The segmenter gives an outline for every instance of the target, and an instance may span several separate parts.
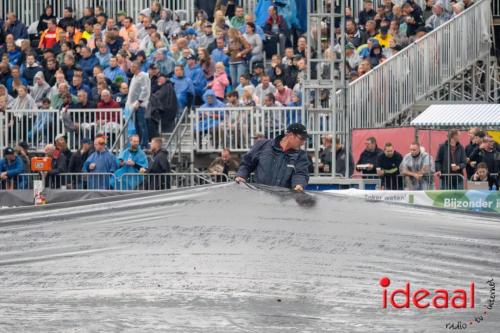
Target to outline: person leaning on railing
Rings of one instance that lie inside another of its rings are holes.
[[[14,149],[10,147],[6,147],[3,151],[4,158],[0,160],[0,189],[13,189],[17,187],[13,180],[20,174],[24,172],[24,165],[22,159],[18,156],[16,156]]]
[[[448,134],[448,139],[442,144],[439,147],[435,162],[436,176],[440,178],[440,189],[463,189],[463,171],[466,166],[465,148],[459,143],[459,134],[458,130],[451,130]]]
[[[410,152],[404,156],[403,160],[400,166],[400,172],[405,178],[405,190],[429,190],[432,184],[432,175],[434,172],[434,164],[430,155],[425,152],[418,142],[413,142],[410,146]]]

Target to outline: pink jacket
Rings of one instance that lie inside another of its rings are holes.
[[[225,96],[225,88],[229,85],[229,81],[226,73],[224,72],[220,74],[215,73],[213,82],[211,87],[217,97],[222,98],[226,97]]]

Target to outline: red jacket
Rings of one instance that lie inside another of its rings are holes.
[[[96,116],[97,120],[103,120],[107,122],[117,122],[118,114],[117,112],[98,112]],[[97,104],[97,108],[100,109],[120,109],[120,105],[117,101],[111,100],[107,103],[103,102],[105,101],[100,100]]]

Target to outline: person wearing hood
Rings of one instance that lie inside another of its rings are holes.
[[[134,189],[143,182],[143,177],[134,176],[129,174],[135,174],[144,173],[148,167],[148,160],[146,155],[140,147],[140,140],[138,135],[131,135],[129,138],[129,147],[122,150],[118,157],[119,168],[114,173],[116,180],[117,190],[132,190]]]
[[[191,107],[193,103],[193,99],[195,95],[195,91],[193,83],[190,78],[186,77],[184,71],[184,67],[181,65],[175,65],[175,74],[171,80],[174,84],[174,87],[177,99],[178,106],[177,117],[181,115],[185,107]]]
[[[174,20],[173,19],[173,12],[169,9],[165,8],[161,10],[160,15],[160,20],[156,23],[157,27],[157,31],[163,34],[164,36],[169,37],[173,34],[178,32],[180,31],[180,27],[179,23]]]
[[[28,93],[27,87],[23,85],[22,85],[17,88],[18,95],[14,100],[11,109],[14,110],[37,110],[38,108],[36,103],[34,99]]]
[[[215,111],[199,111],[198,115],[200,119],[197,130],[200,132],[204,132],[208,131],[213,128],[218,126],[224,119],[224,112],[223,110],[225,106],[224,103],[219,100],[212,89],[208,89],[203,96],[204,104],[199,109],[220,109]]]
[[[372,68],[373,68],[378,65],[381,61],[382,55],[382,49],[378,41],[379,40],[374,39],[373,44],[370,50],[369,60]]]
[[[112,56],[112,54],[110,53],[108,48],[106,44],[101,44],[98,51],[95,55],[99,62],[99,65],[104,69],[106,69],[109,65],[110,60]]]
[[[151,95],[150,103],[147,112],[149,117],[153,123],[150,129],[158,129],[158,123],[161,123],[161,132],[165,133],[170,132],[174,129],[176,116],[178,107],[177,104],[177,99],[174,88],[167,75],[161,73],[158,79],[157,78],[159,89]],[[155,137],[159,134],[154,132],[149,133],[151,137]]]
[[[7,108],[11,108],[12,104],[14,100],[14,99],[8,92],[7,88],[2,84],[0,84],[0,97],[1,97],[5,96],[6,102],[6,106]]]
[[[175,67],[175,60],[171,57],[169,56],[167,48],[159,48],[153,55],[153,62],[159,69],[161,74],[164,74],[170,77],[174,73]]]
[[[167,151],[162,147],[163,143],[161,137],[156,137],[151,140],[150,144],[152,155],[152,159],[150,164],[146,171],[148,175],[148,190],[161,190],[170,189],[170,177],[164,175],[171,172],[171,169]]]
[[[103,189],[110,190],[110,180],[114,183],[114,176],[110,176],[105,174],[114,173],[117,169],[117,161],[115,157],[106,147],[105,136],[97,136],[94,141],[94,151],[87,159],[84,163],[82,169],[83,172],[92,174],[87,177],[88,189]]]
[[[43,99],[48,96],[49,93],[51,89],[50,85],[46,82],[44,76],[43,72],[37,72],[34,77],[33,84],[33,86],[29,86],[30,95],[38,106],[41,106],[42,102]]]
[[[365,142],[366,148],[361,154],[357,164],[356,165],[356,170],[362,171],[363,175],[376,176],[376,168],[377,164],[378,156],[384,152],[381,149],[377,147],[377,143],[375,137],[368,137]]]
[[[451,19],[451,14],[445,10],[444,6],[442,2],[438,1],[433,7],[432,9],[433,15],[428,18],[424,26],[430,30],[434,30],[435,29],[446,22]]]
[[[187,62],[185,68],[185,75],[190,78],[193,83],[195,92],[195,105],[200,105],[201,100],[207,84],[207,81],[203,72],[199,64],[198,65],[195,58],[192,54],[187,57]]]

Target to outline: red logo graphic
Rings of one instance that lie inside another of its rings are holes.
[[[401,289],[395,289],[391,291],[386,290],[391,285],[391,280],[387,277],[382,277],[379,282],[381,287],[383,288],[382,297],[382,308],[386,309],[388,305],[398,309],[406,308],[410,308],[411,304],[417,308],[422,309],[432,307],[437,309],[450,307],[456,309],[475,308],[475,287],[474,282],[471,282],[468,290],[464,289],[456,289],[452,291],[449,291],[445,289],[436,289],[433,291],[423,288],[412,291],[410,282],[406,282],[405,287]]]

